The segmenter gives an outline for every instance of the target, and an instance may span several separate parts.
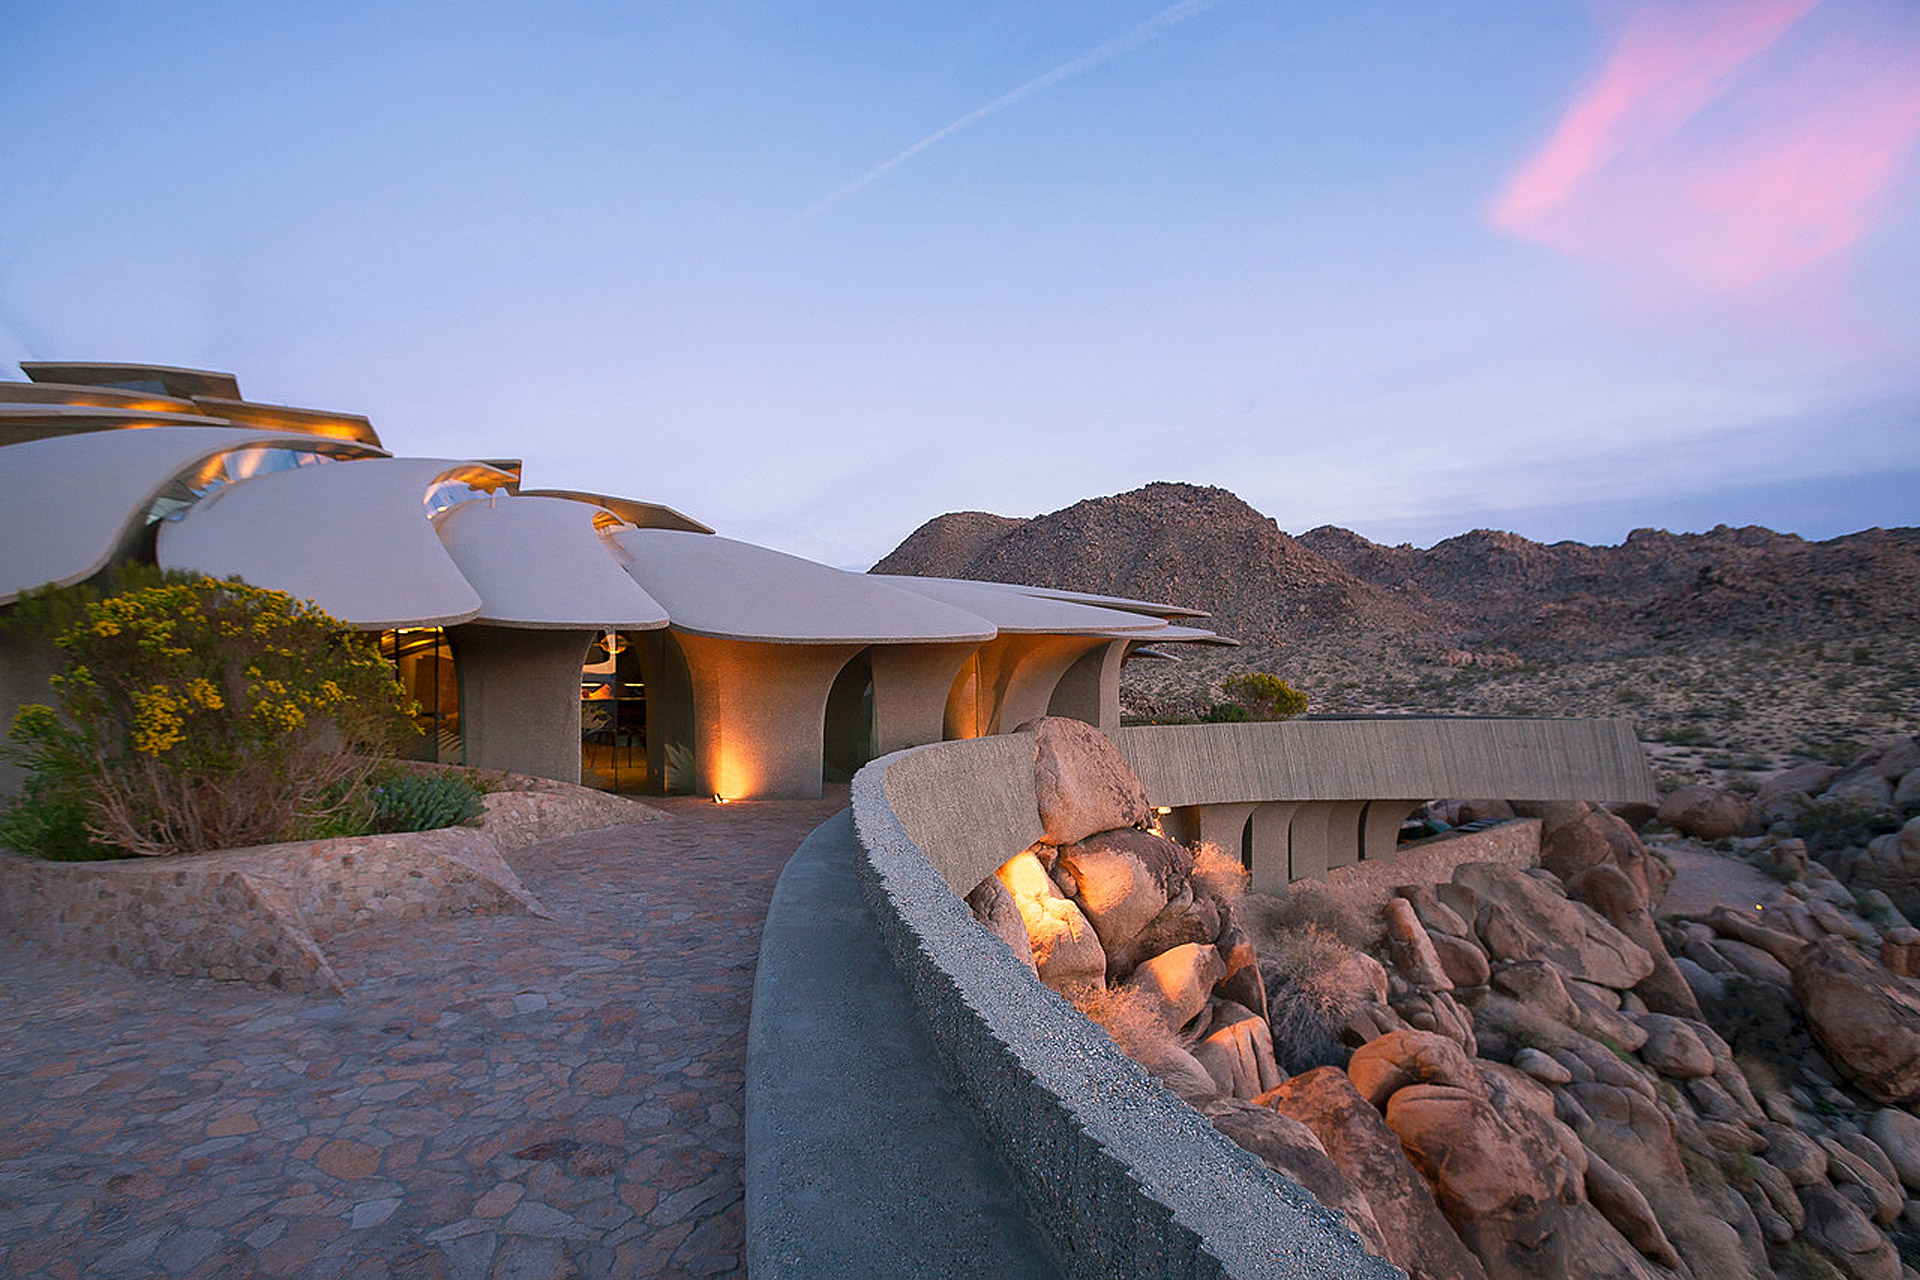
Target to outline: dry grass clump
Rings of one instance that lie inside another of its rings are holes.
[[[1278,895],[1247,893],[1242,901],[1239,916],[1254,933],[1264,955],[1268,936],[1277,940],[1310,924],[1356,950],[1370,952],[1378,950],[1384,935],[1381,917],[1362,889],[1331,885],[1320,880],[1297,880]]]
[[[1339,1042],[1340,1030],[1376,995],[1367,978],[1362,955],[1333,932],[1310,921],[1278,933],[1260,943],[1261,975],[1268,992],[1270,1024],[1276,1057],[1284,1070],[1294,1074],[1323,1065],[1344,1065],[1349,1052]]]
[[[1204,894],[1231,905],[1237,904],[1248,889],[1250,877],[1243,865],[1213,842],[1201,842],[1193,847],[1192,883],[1196,894]]]

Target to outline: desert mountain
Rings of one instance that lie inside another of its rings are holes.
[[[1871,529],[1818,543],[1756,527],[1719,527],[1702,535],[1638,529],[1619,546],[1535,542],[1511,533],[1477,529],[1424,549],[1376,544],[1348,530],[1328,526],[1294,537],[1226,489],[1162,482],[1025,520],[965,511],[931,519],[874,567],[879,572],[988,579],[1173,602],[1209,611],[1219,632],[1259,645],[1346,631],[1385,633],[1423,644],[1509,650],[1522,654],[1629,653],[1654,647],[1735,638],[1843,639],[1865,631],[1910,630],[1920,621],[1920,528]]]

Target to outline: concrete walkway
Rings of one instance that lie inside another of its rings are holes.
[[[824,822],[794,854],[779,882],[766,922],[749,1043],[747,1166],[749,1222],[748,1256],[755,1279],[940,1277],[944,1280],[1047,1280],[1060,1275],[1006,1168],[979,1132],[972,1112],[947,1080],[861,893],[854,862],[861,856],[849,812]]]
[[[783,865],[808,832],[846,803],[844,786],[813,802],[662,802],[671,819],[553,841],[508,856],[518,875],[556,917],[469,917],[356,929],[329,947],[351,992],[345,1001],[262,991],[238,984],[150,976],[33,951],[0,939],[0,1276],[218,1276],[413,1277],[726,1276],[743,1274],[742,1149],[747,1022],[763,917]]]

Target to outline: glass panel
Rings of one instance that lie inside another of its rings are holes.
[[[382,632],[381,653],[391,662],[408,697],[416,704],[415,721],[422,734],[412,745],[411,758],[446,764],[464,764],[464,746],[460,731],[458,681],[451,647],[442,628],[430,628]]]
[[[581,678],[582,784],[615,793],[658,789],[649,787],[646,734],[647,701],[638,648],[626,635],[612,631],[600,634],[590,647]]]

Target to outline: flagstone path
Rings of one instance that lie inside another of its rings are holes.
[[[671,818],[528,846],[507,859],[555,918],[465,917],[355,928],[330,946],[347,999],[283,994],[232,983],[136,974],[108,965],[42,954],[0,938],[0,1276],[228,1276],[399,1277],[726,1276],[743,1274],[742,1147],[746,1031],[762,922],[779,870],[807,833],[846,802],[844,786],[809,802],[659,802]]]

